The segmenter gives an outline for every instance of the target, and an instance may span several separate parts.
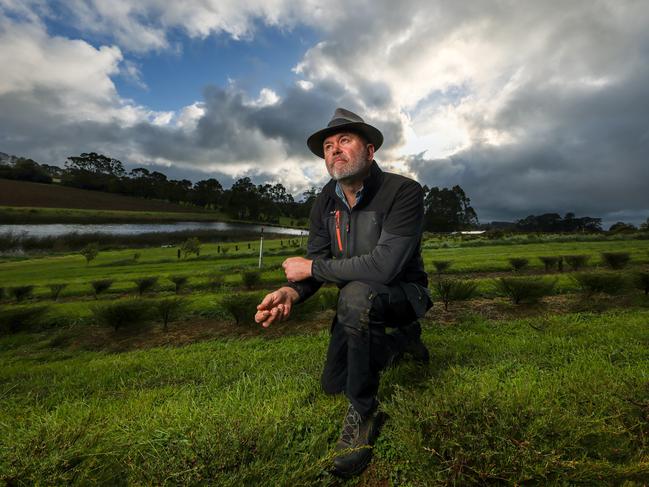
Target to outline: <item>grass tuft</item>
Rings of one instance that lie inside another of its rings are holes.
[[[585,272],[577,273],[571,276],[584,294],[591,295],[597,293],[603,293],[611,295],[619,294],[625,291],[629,287],[625,276],[619,273],[603,271]]]
[[[610,268],[616,270],[622,269],[627,266],[631,258],[630,253],[628,252],[601,252],[601,256],[604,263]]]
[[[111,287],[113,283],[113,279],[103,279],[101,280],[91,281],[91,285],[93,289],[95,298],[97,299],[98,295],[106,291]]]
[[[511,299],[514,304],[520,304],[524,302],[531,303],[536,302],[542,298],[552,293],[556,284],[556,279],[552,280],[540,277],[502,277],[497,280],[497,284],[500,290]]]
[[[451,301],[461,301],[471,299],[476,293],[477,287],[477,283],[469,281],[449,278],[439,278],[435,284],[435,289],[438,296],[444,304],[444,308],[448,311],[448,306]]]

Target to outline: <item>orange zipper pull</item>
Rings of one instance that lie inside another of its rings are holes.
[[[342,252],[343,251],[342,244],[340,229],[340,210],[336,210],[335,214],[336,228],[336,233],[339,250]]]

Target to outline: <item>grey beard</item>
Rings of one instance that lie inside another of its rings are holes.
[[[358,159],[352,162],[351,162],[341,170],[334,169],[330,172],[330,176],[335,180],[344,182],[348,180],[355,180],[360,175],[364,176],[368,169],[369,165],[366,168],[367,161],[363,159]]]

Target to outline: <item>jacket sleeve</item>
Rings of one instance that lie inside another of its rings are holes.
[[[371,281],[388,284],[394,280],[411,257],[420,242],[423,225],[424,208],[423,203],[423,191],[420,185],[414,181],[410,181],[402,186],[397,193],[393,203],[384,220],[382,229],[376,247],[368,254],[342,259],[322,259],[314,260],[312,268],[312,275],[316,280],[341,284],[356,280]]]
[[[307,253],[306,258],[314,261],[331,258],[331,246],[329,232],[322,224],[323,220],[322,215],[325,208],[324,196],[317,199],[312,208],[310,215],[310,223],[309,236],[307,246]],[[299,298],[297,303],[303,302],[317,292],[324,282],[311,277],[301,281],[295,282],[288,282],[284,285],[294,289],[298,292]]]

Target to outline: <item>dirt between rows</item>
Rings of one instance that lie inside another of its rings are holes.
[[[86,190],[53,184],[37,183],[4,179],[0,178],[0,206],[81,209],[129,211],[186,212],[198,213],[204,211],[197,207],[190,207],[166,202],[97,191]]]
[[[98,326],[71,327],[57,331],[50,341],[49,346],[62,349],[119,352],[163,346],[180,346],[212,339],[242,339],[257,338],[274,339],[294,335],[315,334],[329,329],[335,312],[330,310],[315,315],[309,320],[291,320],[275,324],[266,329],[254,323],[236,325],[230,321],[202,318],[170,323],[167,332],[158,323],[139,330],[119,330]],[[544,328],[549,317],[568,313],[585,312],[599,313],[612,309],[649,309],[649,299],[638,295],[627,295],[614,297],[601,295],[588,297],[567,294],[546,297],[538,303],[515,305],[504,298],[482,299],[451,303],[447,312],[441,303],[437,302],[422,321],[423,328],[447,327],[478,318],[494,321],[527,318],[536,318],[529,326],[540,330]]]

